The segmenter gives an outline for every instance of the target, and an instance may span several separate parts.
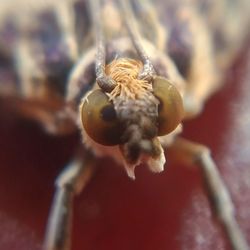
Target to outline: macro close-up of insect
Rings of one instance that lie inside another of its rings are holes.
[[[116,249],[136,250],[143,249],[221,249],[248,250],[250,245],[250,216],[249,211],[250,193],[249,146],[250,121],[248,116],[250,104],[250,53],[249,49],[250,13],[250,0],[244,0],[159,0],[155,1],[147,0],[73,0],[53,1],[12,0],[0,2],[0,141],[1,145],[0,210],[0,249],[41,249],[45,250]]]

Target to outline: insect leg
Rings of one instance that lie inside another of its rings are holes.
[[[233,250],[248,250],[249,248],[248,244],[241,230],[239,225],[236,220],[235,215],[234,206],[232,201],[228,190],[224,182],[221,177],[217,167],[212,158],[210,154],[210,150],[205,146],[195,143],[194,143],[182,138],[177,138],[174,142],[169,149],[169,153],[174,157],[174,159],[180,163],[187,165],[195,165],[199,166],[202,172],[204,179],[205,184],[208,191],[212,206],[220,222],[224,229],[229,241],[231,245]]]
[[[139,55],[144,65],[143,68],[142,72],[140,74],[139,78],[150,80],[152,79],[153,75],[155,75],[155,71],[152,63],[145,51],[142,44],[142,39],[138,29],[132,9],[130,5],[129,1],[122,0],[118,0],[122,11],[124,21],[127,27],[129,35],[137,52]]]
[[[100,1],[98,0],[90,0],[89,2],[91,15],[96,37],[96,50],[97,48],[96,57],[96,63],[95,67],[96,73],[96,80],[100,88],[107,92],[111,92],[115,86],[115,82],[108,76],[106,75],[105,70],[105,62],[106,58],[105,47],[105,40],[103,32],[103,28],[101,22],[101,10]]]
[[[44,245],[44,250],[70,250],[71,240],[71,236],[70,236],[72,224],[73,206],[73,201],[74,197],[80,193],[85,187],[94,173],[93,159],[90,155],[86,155],[85,160],[75,160],[70,163],[61,173],[58,177],[56,181],[56,190],[48,221],[45,238]]]

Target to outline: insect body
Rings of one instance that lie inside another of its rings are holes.
[[[165,158],[163,148],[168,147],[186,155],[181,159],[185,163],[195,163],[201,167],[214,200],[217,214],[226,230],[233,249],[249,249],[234,216],[232,203],[226,188],[206,147],[188,142],[178,137],[182,130],[182,121],[199,114],[207,98],[219,88],[225,73],[244,41],[246,34],[233,28],[239,25],[243,27],[249,23],[247,12],[248,2],[243,0],[234,3],[223,1],[219,3],[213,2],[179,1],[157,2],[156,7],[149,1],[63,1],[59,4],[41,2],[33,8],[27,8],[31,3],[22,6],[16,22],[10,19],[8,13],[16,12],[5,5],[2,29],[2,43],[7,43],[9,27],[12,27],[12,38],[8,49],[1,51],[2,69],[5,73],[1,87],[2,99],[11,100],[11,106],[25,116],[39,121],[48,132],[60,135],[68,133],[81,128],[85,151],[80,150],[69,165],[58,178],[56,184],[57,188],[46,234],[45,249],[69,249],[72,202],[72,198],[81,191],[94,172],[93,164],[94,156],[110,156],[123,166],[131,178],[135,178],[134,170],[137,165],[144,163],[155,173],[164,170]],[[242,18],[230,18],[233,13]]]

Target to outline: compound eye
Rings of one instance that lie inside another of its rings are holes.
[[[181,121],[183,117],[184,114],[182,98],[179,93],[175,86],[172,84],[166,79],[162,77],[157,76],[154,80],[153,83],[153,90],[154,94],[160,102],[158,109],[158,136],[162,136],[167,134],[173,131],[178,125]]]
[[[100,144],[110,146],[120,144],[120,139],[122,132],[121,124],[118,121],[117,117],[116,112],[112,103],[107,96],[102,90],[98,89],[91,92],[85,99],[80,109],[81,115],[82,124],[85,130],[90,137],[96,142]]]

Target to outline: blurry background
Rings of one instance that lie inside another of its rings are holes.
[[[152,174],[146,167],[142,166],[136,169],[136,181],[130,180],[124,171],[108,159],[98,161],[99,168],[96,175],[82,194],[76,198],[74,211],[73,244],[72,250],[118,250],[163,250],[167,249],[174,250],[180,249],[189,250],[216,250],[229,249],[228,244],[212,215],[202,184],[199,169],[171,164],[166,149],[166,155],[168,163],[164,172],[160,174]],[[42,131],[38,125],[15,115],[5,102],[0,97],[0,250],[36,250],[41,249],[47,218],[54,190],[54,180],[61,170],[71,158],[72,154],[80,141],[79,134],[61,137],[53,137]],[[226,84],[222,90],[210,99],[204,111],[200,117],[184,124],[184,137],[204,144],[210,147],[226,183],[229,188],[236,206],[237,218],[250,243],[250,128],[250,47],[246,46],[227,75]],[[6,72],[0,72],[0,86],[6,78]]]
[[[90,249],[102,250],[107,249],[133,250],[192,249],[229,249],[211,214],[207,199],[203,191],[199,171],[182,166],[176,166],[169,163],[162,174],[152,174],[143,165],[136,170],[137,181],[130,180],[125,173],[110,160],[99,160],[99,170],[84,192],[76,199],[74,214],[73,243],[73,250]],[[58,138],[47,135],[34,124],[13,115],[0,102],[0,235],[0,249],[19,250],[40,250],[51,200],[54,189],[54,180],[61,169],[69,160],[79,139],[78,135]],[[205,144],[209,146],[231,192],[237,209],[237,217],[249,241],[250,241],[250,214],[249,210],[250,198],[249,194],[250,190],[250,120],[249,116],[250,108],[250,64],[249,49],[244,51],[228,74],[227,83],[222,91],[217,94],[209,101],[203,114],[198,118],[185,124],[184,129],[185,137]]]

